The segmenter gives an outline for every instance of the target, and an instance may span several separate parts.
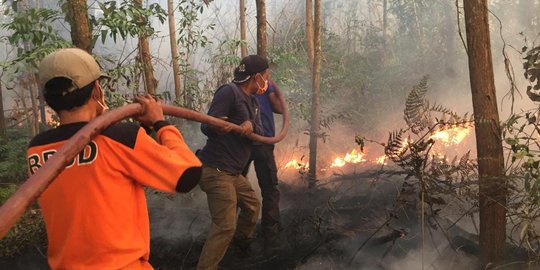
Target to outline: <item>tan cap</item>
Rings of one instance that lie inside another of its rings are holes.
[[[63,95],[84,87],[101,77],[109,77],[101,73],[100,68],[94,58],[90,54],[83,50],[78,48],[67,48],[58,50],[46,56],[41,62],[39,68],[39,85],[40,89],[44,89],[45,84],[51,79],[59,77],[63,77],[71,80],[73,84],[73,88],[68,89]]]

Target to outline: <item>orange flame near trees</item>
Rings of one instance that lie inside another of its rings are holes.
[[[434,131],[429,138],[441,143],[442,145],[447,147],[459,144],[468,136],[470,135],[473,125],[472,123],[467,125],[456,125]],[[341,168],[349,164],[356,164],[368,162],[367,157],[367,153],[354,149],[344,155],[336,157],[332,162],[329,168]],[[400,148],[394,153],[393,153],[388,157],[384,155],[368,161],[372,164],[386,165],[390,156],[391,159],[393,155],[397,156],[402,154],[408,150],[409,145],[413,144],[414,140],[410,138],[405,138]],[[286,169],[290,168],[298,170],[305,170],[309,168],[308,163],[300,159],[293,159],[285,164],[284,168]],[[441,160],[445,158],[444,154],[436,153],[432,157]],[[328,168],[324,168],[320,170],[325,172]]]
[[[361,152],[359,152],[355,149],[348,153],[346,153],[344,157],[339,157],[335,158],[330,167],[333,168],[338,167],[342,167],[349,163],[354,164],[360,163],[366,161],[365,157],[364,159],[365,154]]]
[[[294,159],[286,163],[284,167],[285,169],[289,168],[293,168],[297,170],[301,169],[305,169],[308,168],[309,164],[305,163],[303,163],[297,160],[298,159]]]
[[[387,165],[386,159],[388,158],[384,155],[382,156],[381,156],[375,159],[375,163],[381,165]]]
[[[429,137],[440,142],[446,146],[449,146],[458,144],[462,142],[464,138],[468,136],[471,131],[471,126],[455,126],[450,128],[436,131]]]

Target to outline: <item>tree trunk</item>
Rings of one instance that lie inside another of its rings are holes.
[[[382,31],[383,37],[383,41],[386,42],[387,37],[388,19],[388,5],[387,0],[383,0],[383,27]]]
[[[41,122],[45,125],[47,125],[46,112],[45,106],[46,104],[45,99],[43,95],[43,91],[40,91],[38,86],[37,81],[38,76],[35,73],[33,77],[35,84],[35,86],[37,90],[38,94],[39,107],[40,115]]]
[[[23,80],[23,87],[22,91],[28,91],[30,97],[32,116],[31,114],[31,119],[29,113],[27,119],[28,126],[31,136],[36,136],[39,132],[38,106],[37,97],[38,95],[33,86],[34,81],[31,77],[33,76],[32,73],[26,73],[23,77],[22,82]],[[26,10],[29,8],[28,5],[25,1],[19,1],[17,4],[19,10]],[[30,51],[32,45],[30,41],[24,41],[22,45],[25,52]],[[26,95],[21,98],[24,107],[26,107],[25,101]]]
[[[239,0],[239,5],[240,5],[239,9],[240,15],[240,38],[242,43],[241,44],[241,57],[243,58],[247,56],[248,54],[247,44],[247,40],[246,35],[247,37],[247,31],[245,7],[245,0]]]
[[[38,101],[38,105],[39,113],[41,121],[44,125],[44,127],[47,123],[46,118],[46,108],[45,110],[46,103],[43,94],[43,92],[39,89],[38,84],[38,75],[37,71],[32,74],[33,89],[34,87],[36,90]],[[40,1],[36,0],[35,4],[36,8],[40,8]],[[37,61],[35,65],[39,66],[39,61]],[[91,31],[88,31],[88,32],[91,40],[90,32]],[[88,20],[87,14],[86,16],[86,20]],[[70,18],[69,15],[68,18]]]
[[[385,65],[387,63],[388,59],[387,55],[388,51],[387,47],[388,39],[388,35],[387,31],[388,27],[388,2],[387,0],[383,0],[383,11],[382,34],[382,61]]]
[[[3,96],[2,83],[0,79],[0,81],[0,122],[0,138],[6,138],[6,125],[4,113],[3,100]]]
[[[308,56],[310,67],[311,68],[313,67],[314,57],[314,46],[313,31],[314,33],[313,24],[313,0],[306,0],[306,36],[308,51]]]
[[[26,102],[27,95],[26,94],[27,85],[25,79],[23,78],[22,77],[21,82],[20,97],[22,108],[23,106],[23,113],[26,121],[26,125],[28,129],[29,135],[33,137],[35,135],[33,131],[33,126],[31,117],[30,113],[31,109],[28,109]]]
[[[25,79],[27,83],[26,85],[27,87],[27,91],[29,91],[32,111],[32,121],[31,134],[34,136],[38,134],[39,132],[38,102],[37,93],[35,90],[34,85],[34,81],[32,77],[34,75],[30,74],[27,74]]]
[[[503,258],[506,230],[505,214],[506,200],[506,185],[504,175],[504,163],[500,128],[495,89],[491,50],[488,17],[487,0],[469,0],[464,2],[465,17],[469,64],[470,79],[475,119],[475,129],[477,145],[479,174],[480,234],[480,261],[482,270],[489,263],[500,264]]]
[[[181,99],[181,89],[180,70],[178,61],[179,57],[178,53],[176,35],[175,21],[173,0],[167,0],[168,8],[168,19],[169,25],[170,41],[171,53],[173,73],[175,89],[175,98],[178,103]]]
[[[266,57],[267,55],[267,40],[266,7],[266,0],[256,0],[257,12],[257,53],[258,55]]]
[[[154,76],[153,67],[151,61],[151,57],[148,40],[146,36],[139,36],[139,43],[138,47],[139,51],[139,60],[143,68],[145,92],[151,95],[155,95],[156,93],[157,81]],[[142,8],[142,0],[134,0],[133,2],[136,7]]]
[[[321,5],[320,0],[315,0],[314,9],[314,60],[312,70],[312,89],[313,87],[312,95],[311,118],[311,123],[309,145],[310,154],[309,157],[309,174],[308,179],[309,183],[309,187],[314,187],[316,183],[317,161],[317,143],[319,135],[320,123],[320,84],[321,76],[320,72],[321,60],[321,33],[322,29],[321,22]]]
[[[71,0],[67,1],[68,7],[68,21],[71,26],[71,34],[72,42],[75,46],[84,50],[91,54],[92,52],[92,35],[91,35],[88,17],[88,9],[86,0]]]

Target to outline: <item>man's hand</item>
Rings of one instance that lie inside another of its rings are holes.
[[[227,125],[223,127],[218,130],[220,134],[223,134],[228,133],[233,129],[233,125],[231,123],[227,123]]]
[[[152,96],[147,95],[145,96],[141,96],[135,97],[136,102],[140,103],[143,107],[143,113],[135,118],[138,121],[144,126],[148,127],[152,127],[152,125],[158,121],[164,120],[163,112],[160,101],[153,98]]]
[[[242,129],[241,135],[244,136],[251,135],[249,134],[253,133],[253,125],[250,120],[243,122],[240,126]]]

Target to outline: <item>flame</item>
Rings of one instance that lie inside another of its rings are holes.
[[[294,159],[286,163],[284,167],[285,169],[289,168],[293,168],[297,170],[304,169],[308,168],[309,166],[308,164],[302,163],[297,160],[298,159]]]
[[[415,141],[409,138],[406,138],[403,142],[401,148],[400,146],[400,150],[399,148],[396,154],[395,152],[396,155],[400,155],[404,153],[407,149],[407,148],[411,143],[415,143],[413,142]]]
[[[414,140],[409,138],[405,138],[405,140],[403,140],[401,147],[394,152],[389,154],[391,158],[397,157],[401,155],[407,151],[407,147],[412,143],[414,142]]]
[[[361,152],[359,152],[355,149],[354,148],[351,152],[347,153],[346,153],[344,157],[337,157],[332,163],[330,167],[333,168],[338,167],[342,167],[349,163],[354,164],[355,164],[367,161],[364,158],[365,154]]]
[[[387,165],[386,159],[388,158],[384,155],[382,156],[381,156],[375,159],[375,163],[381,165]]]
[[[468,136],[471,131],[471,127],[470,126],[466,127],[455,126],[447,129],[442,130],[438,130],[431,135],[430,138],[434,139],[439,141],[446,146],[456,145],[462,142],[464,138]]]

